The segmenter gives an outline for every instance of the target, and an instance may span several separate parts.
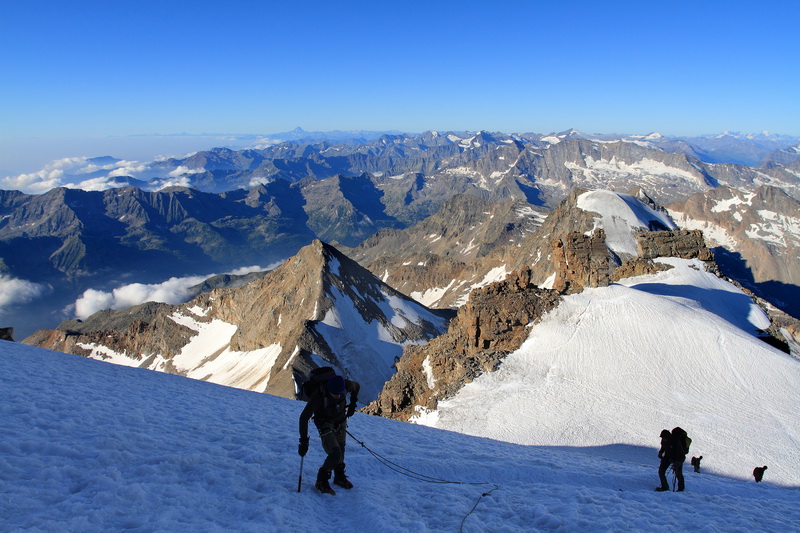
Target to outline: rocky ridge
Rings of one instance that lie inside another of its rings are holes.
[[[532,281],[532,272],[528,267],[513,273],[506,279],[472,291],[467,304],[460,308],[447,333],[425,345],[407,348],[397,364],[398,371],[385,386],[378,399],[364,409],[368,413],[403,420],[410,420],[416,415],[436,408],[438,402],[452,396],[464,385],[482,373],[496,370],[505,356],[519,348],[527,337],[529,329],[547,312],[557,306],[561,294],[580,291],[588,287],[606,286],[612,280],[657,272],[671,267],[653,260],[659,257],[670,256],[705,261],[708,271],[720,275],[712,253],[707,247],[700,231],[675,230],[642,232],[636,235],[638,245],[637,256],[615,264],[616,254],[607,248],[603,229],[596,229],[590,236],[576,231],[552,240],[555,271],[554,290],[537,287]],[[773,323],[770,331],[762,333],[765,340],[799,357],[796,321],[754,298],[768,313]]]
[[[461,308],[445,334],[432,340],[427,345],[407,348],[397,364],[397,372],[385,385],[377,400],[366,407],[365,412],[390,418],[408,420],[420,409],[434,409],[438,401],[452,395],[465,384],[484,372],[495,370],[504,357],[523,342],[527,332],[527,326],[556,305],[559,295],[556,291],[540,289],[530,282],[530,270],[523,270],[502,281],[493,283],[472,293],[468,302]]]

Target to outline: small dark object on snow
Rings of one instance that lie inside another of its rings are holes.
[[[690,463],[694,468],[694,472],[699,474],[700,470],[700,462],[703,458],[703,456],[701,456],[697,457],[693,456],[690,461]]]
[[[768,468],[765,464],[764,466],[754,468],[753,473],[756,482],[761,482],[764,474],[764,471]]]

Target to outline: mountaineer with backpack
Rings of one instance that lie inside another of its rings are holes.
[[[675,427],[671,432],[665,429],[660,433],[661,441],[661,446],[657,456],[661,459],[658,472],[661,485],[654,490],[659,491],[669,491],[670,487],[666,477],[666,473],[671,464],[677,481],[677,491],[685,491],[685,483],[682,471],[683,464],[690,447],[691,441],[685,430],[679,427]]]
[[[354,414],[360,388],[359,382],[344,379],[337,375],[331,367],[323,367],[312,370],[309,380],[301,387],[298,396],[308,401],[300,416],[299,422],[300,440],[297,453],[302,457],[306,455],[309,445],[308,422],[312,417],[319,433],[323,449],[328,455],[318,472],[315,487],[320,492],[336,495],[329,482],[332,471],[334,475],[333,484],[349,490],[353,485],[346,476],[344,458],[346,440],[347,418]],[[346,393],[350,393],[350,403],[346,401]]]

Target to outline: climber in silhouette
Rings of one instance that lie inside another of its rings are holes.
[[[346,476],[344,459],[347,430],[347,418],[354,414],[361,384],[334,374],[316,391],[311,396],[300,416],[299,425],[300,435],[299,456],[305,456],[309,446],[308,423],[312,417],[319,433],[323,449],[328,455],[318,472],[315,488],[322,493],[335,494],[329,483],[331,472],[335,473],[333,483],[345,489],[351,489],[353,485]],[[346,400],[346,394],[350,393],[350,404]]]
[[[666,475],[667,470],[672,466],[678,483],[677,491],[684,491],[685,487],[685,483],[682,471],[683,462],[685,461],[686,453],[685,447],[681,440],[680,436],[676,430],[681,430],[677,428],[672,433],[664,428],[660,434],[661,440],[661,445],[657,456],[661,459],[658,471],[659,478],[661,483],[655,490],[659,492],[671,490]]]
[[[761,482],[764,474],[764,471],[768,468],[765,464],[764,466],[754,468],[753,473],[754,478],[756,482]]]

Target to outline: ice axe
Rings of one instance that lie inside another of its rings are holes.
[[[300,472],[298,481],[297,492],[301,492],[302,478],[303,469],[304,461],[304,456],[301,456]]]

